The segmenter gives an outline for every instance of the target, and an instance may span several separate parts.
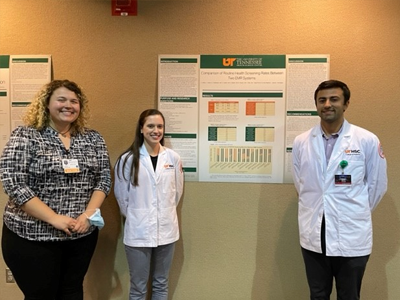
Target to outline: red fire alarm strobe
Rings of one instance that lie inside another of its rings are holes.
[[[137,0],[112,0],[112,16],[136,16],[137,14]]]

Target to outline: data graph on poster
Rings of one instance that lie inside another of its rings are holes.
[[[275,139],[275,128],[273,127],[246,127],[246,141],[249,142],[268,142],[272,143]]]
[[[217,146],[210,146],[210,158],[209,171],[211,174],[216,173],[248,174],[271,174],[272,170],[272,150],[268,147],[251,147]]]
[[[208,104],[208,111],[210,114],[213,113],[227,114],[232,113],[236,114],[239,113],[239,102],[227,101],[210,101]]]
[[[257,102],[253,101],[250,101],[246,102],[246,115],[251,116],[274,116],[275,114],[275,102],[273,101]]]
[[[237,128],[235,127],[209,127],[208,129],[209,135],[208,140],[211,141],[221,141],[219,142],[226,141],[236,141],[237,139]]]

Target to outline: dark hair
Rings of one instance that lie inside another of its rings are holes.
[[[122,175],[124,179],[126,179],[123,171],[128,160],[131,155],[133,158],[132,164],[130,168],[130,181],[134,186],[138,186],[138,178],[140,155],[140,147],[144,144],[144,139],[143,135],[141,131],[148,116],[159,115],[162,117],[165,127],[165,119],[163,115],[159,110],[155,109],[149,109],[142,112],[137,123],[134,140],[130,147],[121,154],[117,159],[116,168],[118,168],[124,154],[129,153],[124,159],[122,163]],[[164,146],[164,135],[160,141],[160,145]],[[118,172],[118,178],[121,178]]]
[[[314,94],[315,105],[317,100],[317,95],[320,90],[322,90],[334,88],[338,88],[342,89],[344,97],[344,104],[345,104],[349,101],[350,97],[350,91],[347,85],[344,83],[340,81],[336,80],[330,80],[320,83],[319,85],[315,91]]]

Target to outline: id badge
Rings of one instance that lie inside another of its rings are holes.
[[[335,175],[335,186],[351,186],[351,175],[348,175],[343,174],[339,175]]]
[[[80,171],[78,161],[77,159],[62,159],[63,169],[64,169],[64,173],[79,173]]]

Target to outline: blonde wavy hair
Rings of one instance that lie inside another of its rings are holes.
[[[83,132],[87,126],[90,115],[87,98],[80,87],[74,82],[67,80],[53,80],[44,86],[37,94],[32,102],[28,107],[27,111],[23,118],[25,124],[34,128],[40,130],[49,125],[50,119],[50,114],[48,108],[49,102],[52,95],[55,90],[61,87],[64,87],[76,94],[80,104],[80,113],[77,119],[72,124],[72,132]]]

